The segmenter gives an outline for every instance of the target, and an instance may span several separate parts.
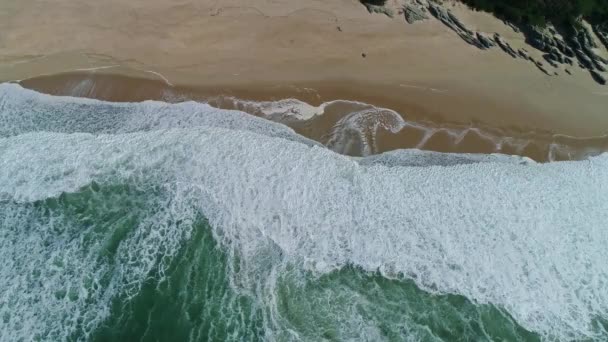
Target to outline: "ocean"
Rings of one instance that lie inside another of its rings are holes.
[[[172,104],[162,102],[120,103],[45,95],[10,84],[0,84],[0,341],[567,341],[608,341],[608,153],[579,160],[541,163],[522,157],[501,155],[449,154],[408,149],[361,157],[341,155],[279,123],[234,110],[218,109],[197,101]]]

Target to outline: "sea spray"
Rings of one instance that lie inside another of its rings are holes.
[[[11,86],[13,95],[3,94],[0,117],[7,120],[32,113],[15,112],[10,98],[26,94],[37,120],[25,120],[4,131],[0,143],[1,254],[6,261],[1,266],[1,339],[90,340],[145,338],[168,340],[172,335],[193,340],[316,340],[375,339],[398,340],[467,340],[605,339],[608,313],[608,255],[605,247],[608,243],[608,157],[603,155],[576,162],[537,164],[525,159],[502,156],[449,155],[410,151],[360,159],[344,157],[300,137],[286,127],[232,111],[224,111],[193,103],[171,105],[159,103],[121,104],[40,95]]]

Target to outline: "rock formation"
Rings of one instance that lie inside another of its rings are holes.
[[[482,48],[489,49],[495,46],[494,42],[492,40],[481,33],[477,31],[476,35],[477,39],[482,46]]]
[[[608,76],[601,74],[608,72],[608,59],[601,56],[596,52],[600,45],[604,45],[608,50],[608,24],[591,26],[580,25],[576,27],[562,28],[565,33],[550,25],[544,28],[528,25],[517,26],[509,22],[504,22],[516,32],[521,32],[525,37],[528,44],[540,51],[547,64],[556,69],[562,66],[571,67],[578,66],[589,71],[593,79],[600,84],[606,84]],[[516,59],[522,59],[533,63],[539,70],[548,75],[558,74],[548,70],[543,63],[532,58],[529,52],[524,49],[515,50],[508,41],[496,33],[491,37],[479,32],[472,31],[449,10],[436,0],[404,0],[406,2],[402,9],[405,19],[409,24],[429,18],[428,13],[458,34],[464,41],[480,49],[491,49],[497,46],[507,54]],[[572,74],[571,69],[566,69],[567,74]]]
[[[594,70],[591,70],[590,72],[595,81],[603,85],[606,85],[608,81],[607,80],[603,75],[598,72]]]
[[[499,46],[503,51],[507,53],[514,58],[518,58],[518,53],[504,40],[502,38],[498,33],[495,33],[494,38],[494,40]]]
[[[475,33],[467,28],[452,12],[438,4],[434,3],[428,3],[428,7],[429,11],[435,18],[439,20],[445,25],[454,31],[466,42],[479,48],[487,48],[477,37]]]
[[[412,3],[410,4],[406,4],[403,8],[403,13],[407,22],[411,24],[417,21],[421,21],[429,18],[426,14],[424,7]]]

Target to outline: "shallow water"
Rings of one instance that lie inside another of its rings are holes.
[[[4,261],[0,266],[0,340],[290,340],[409,340],[416,341],[489,340],[604,340],[608,338],[608,230],[608,157],[604,154],[579,161],[538,164],[526,158],[501,155],[446,154],[406,149],[363,158],[346,157],[297,134],[289,127],[237,111],[222,110],[198,103],[112,103],[93,100],[42,95],[10,83],[0,85],[0,252]]]
[[[272,101],[248,101],[235,98],[222,96],[209,100],[210,105],[222,108],[236,109],[288,125],[299,133],[322,143],[335,152],[353,156],[368,156],[392,150],[410,148],[448,153],[496,153],[525,156],[540,162],[570,160],[579,160],[608,151],[608,136],[580,138],[540,131],[492,127],[479,123],[462,124],[410,118],[393,110],[355,101],[339,100],[322,103],[318,106],[312,106],[305,102],[295,99]]]
[[[175,103],[194,100],[208,104],[216,108],[238,110],[284,124],[292,128],[299,134],[319,142],[338,153],[354,156],[366,156],[399,149],[411,148],[448,153],[499,153],[524,156],[540,162],[582,159],[608,151],[608,134],[591,137],[575,137],[526,126],[518,127],[505,127],[496,122],[452,122],[448,118],[432,117],[414,110],[395,110],[362,102],[342,99],[356,96],[350,93],[322,94],[313,88],[284,85],[261,90],[253,86],[244,91],[232,89],[213,89],[175,86],[149,79],[105,74],[92,71],[66,73],[32,78],[21,82],[22,86],[51,94],[93,98],[111,101],[130,102],[153,100]],[[323,96],[329,96],[338,100],[323,100]],[[489,118],[493,115],[482,115],[481,118]]]

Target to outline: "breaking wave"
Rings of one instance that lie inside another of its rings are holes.
[[[0,253],[4,261],[0,266],[0,339],[85,340],[148,338],[169,339],[164,329],[185,340],[225,339],[304,340],[328,339],[451,340],[608,339],[608,154],[579,161],[538,164],[526,158],[501,155],[446,154],[406,149],[364,158],[346,157],[300,136],[290,128],[236,111],[223,110],[192,102],[177,104],[154,102],[120,104],[91,100],[43,95],[7,83],[0,86]]]

